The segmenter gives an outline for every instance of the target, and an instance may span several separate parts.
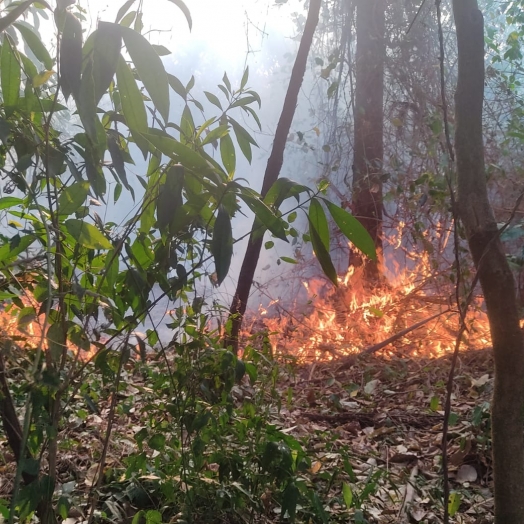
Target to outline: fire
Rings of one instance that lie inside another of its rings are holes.
[[[265,308],[261,308],[258,315],[268,331],[275,354],[292,355],[302,361],[331,360],[358,353],[364,350],[373,351],[375,346],[392,339],[384,348],[385,355],[402,354],[414,356],[438,357],[454,349],[460,321],[456,309],[453,283],[432,269],[428,254],[418,256],[414,269],[401,271],[394,267],[379,286],[370,287],[362,276],[362,268],[351,267],[347,273],[339,278],[339,287],[335,288],[322,277],[301,281],[301,285],[307,293],[307,301],[297,299],[289,305],[273,299]],[[467,319],[467,331],[462,343],[471,348],[482,348],[490,345],[489,325],[480,298],[470,307]]]

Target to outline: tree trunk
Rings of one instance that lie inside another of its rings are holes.
[[[464,224],[469,245],[483,291],[491,330],[495,364],[495,382],[492,412],[492,423],[495,505],[495,520],[497,524],[524,524],[524,342],[520,328],[514,279],[505,256],[493,212],[489,202],[486,181],[482,127],[482,114],[484,94],[484,42],[483,19],[476,0],[453,0],[458,46],[458,78],[455,98],[456,131],[455,142],[458,182],[458,212]]]
[[[261,193],[263,198],[278,178],[282,166],[285,147],[297,103],[298,96],[302,83],[307,63],[307,59],[316,27],[318,23],[321,0],[311,0],[303,35],[292,72],[281,115],[278,123],[271,153],[265,171]],[[238,339],[250,292],[264,237],[251,232],[247,248],[240,272],[236,290],[231,304],[229,316],[231,323],[231,332],[227,334],[224,342],[226,347],[230,346],[236,354],[238,347]]]
[[[353,172],[353,200],[352,205],[353,213],[360,221],[374,240],[379,260],[381,260],[382,246],[381,236],[383,199],[382,194],[383,134],[384,111],[383,106],[384,84],[385,38],[385,0],[357,0],[356,31],[357,38],[356,57],[356,75],[354,121],[354,149]],[[372,261],[366,261],[366,276],[376,279],[379,275],[379,263]]]

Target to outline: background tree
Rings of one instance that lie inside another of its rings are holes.
[[[362,0],[356,3],[356,47],[355,62],[356,66],[354,112],[354,141],[352,193],[352,209],[371,236],[381,259],[382,253],[383,169],[384,148],[383,144],[384,122],[383,100],[384,92],[384,66],[386,49],[385,42],[385,16],[386,4],[385,0]],[[367,262],[366,273],[369,277],[378,278],[379,271],[378,262]]]
[[[468,242],[484,294],[490,324],[495,362],[495,384],[492,413],[495,496],[495,518],[497,523],[517,524],[524,520],[524,447],[523,436],[524,398],[524,341],[520,327],[514,280],[500,240],[500,232],[489,202],[484,161],[482,114],[484,99],[484,31],[483,17],[476,0],[454,0],[453,8],[457,30],[458,58],[458,77],[455,101],[456,129],[455,138],[458,184],[458,210],[465,227]]]

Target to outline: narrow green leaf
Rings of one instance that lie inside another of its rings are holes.
[[[294,259],[289,257],[283,256],[279,259],[287,263],[294,264],[298,264],[298,262]]]
[[[168,73],[168,80],[169,84],[174,91],[185,100],[187,99],[187,93],[185,88],[181,81],[175,76],[171,74]]]
[[[157,153],[151,155],[149,162],[147,173],[147,184],[140,215],[141,216],[139,232],[149,234],[155,223],[155,211],[156,207],[154,204],[157,200],[159,180],[161,173],[160,168],[159,170],[161,154]]]
[[[223,109],[221,104],[220,101],[217,96],[210,92],[206,91],[204,91],[204,94],[209,101],[211,103],[217,107],[222,111]]]
[[[11,43],[11,39],[6,33],[2,47],[0,59],[0,81],[2,90],[3,102],[5,107],[14,108],[18,106],[20,95],[21,69],[19,61],[16,55],[15,50]]]
[[[449,496],[448,509],[450,517],[454,517],[458,510],[459,510],[461,503],[461,494],[457,492],[453,491],[454,492],[451,492]]]
[[[215,142],[224,136],[228,134],[229,127],[226,125],[219,125],[208,133],[205,138],[202,142],[202,145],[204,145]]]
[[[115,24],[104,22],[99,22],[98,29],[94,32],[93,57],[94,102],[96,106],[102,97],[107,91],[115,75],[122,45],[122,40],[119,31],[115,29]]]
[[[132,11],[128,13],[127,13],[120,22],[120,25],[124,27],[130,27],[134,20],[137,15],[137,11]]]
[[[358,220],[345,210],[325,199],[324,199],[329,211],[335,222],[345,236],[361,251],[366,255],[373,260],[377,259],[375,246],[371,237],[367,231]]]
[[[252,159],[252,150],[251,145],[258,147],[257,143],[253,138],[248,131],[231,117],[229,117],[228,120],[231,124],[236,137],[240,148],[248,162],[251,163]]]
[[[173,222],[176,217],[177,210],[181,208],[183,204],[182,196],[182,192],[184,181],[184,169],[182,165],[175,165],[166,172],[165,179],[165,183],[159,187],[159,191],[157,205],[157,216],[158,228],[162,231]],[[172,235],[177,232],[171,231]]]
[[[180,127],[180,138],[183,143],[191,143],[195,130],[195,125],[193,117],[190,109],[187,103],[184,108],[181,116]]]
[[[129,67],[121,55],[119,59],[116,72],[117,76],[117,83],[120,94],[123,114],[126,119],[126,124],[132,131],[147,132],[148,127],[147,122],[147,114],[142,96],[131,71]]]
[[[51,70],[53,67],[53,61],[47,49],[40,39],[40,38],[33,29],[22,23],[15,23],[14,26],[21,34],[26,43],[38,60],[43,63],[47,70]]]
[[[179,7],[179,8],[183,13],[186,18],[190,31],[192,30],[192,20],[191,15],[189,10],[185,4],[182,0],[169,0],[173,3]]]
[[[36,0],[27,0],[19,4],[9,11],[9,13],[0,19],[0,32],[4,31],[20,17]],[[39,0],[37,1],[48,9],[51,9],[49,5],[43,0]]]
[[[127,12],[131,6],[136,0],[127,0],[120,8],[118,11],[116,16],[115,23],[119,23],[120,21]]]
[[[247,66],[244,72],[241,81],[240,88],[242,91],[246,85],[248,81],[249,75],[249,66]]]
[[[11,135],[11,127],[8,121],[3,118],[0,117],[0,141],[5,145],[7,145],[8,140]]]
[[[232,93],[232,89],[231,84],[228,77],[226,72],[225,72],[222,79],[227,89],[227,90],[230,94]]]
[[[308,216],[309,226],[309,232],[314,252],[326,276],[333,282],[335,286],[338,286],[338,277],[332,261],[328,251],[324,245],[323,241]]]
[[[155,106],[156,107],[166,123],[169,118],[169,109],[170,105],[169,96],[169,87],[168,78],[165,70],[162,61],[152,46],[142,35],[135,31],[125,27],[119,26],[121,34],[138,74]]]
[[[65,226],[70,235],[81,245],[90,249],[111,249],[112,245],[106,237],[94,226],[81,220],[75,219],[70,219],[65,222]]]
[[[152,44],[152,46],[159,57],[160,56],[167,56],[173,53],[163,45]]]
[[[171,158],[178,161],[187,168],[193,170],[201,170],[205,172],[211,171],[211,167],[203,157],[193,150],[166,134],[157,133],[153,134],[151,128],[150,132],[143,135],[146,139],[162,153]]]
[[[276,216],[268,206],[260,199],[250,192],[249,188],[242,188],[239,195],[246,203],[255,214],[256,218],[259,223],[255,224],[256,236],[257,238],[264,234],[264,228],[258,226],[261,224],[270,231],[274,235],[278,238],[286,242],[288,242],[285,229],[285,223],[281,218]]]
[[[148,146],[147,141],[140,135],[148,130],[147,114],[142,96],[129,67],[122,56],[120,56],[116,74],[122,109],[128,127],[135,142],[142,152],[145,158],[148,150]]]
[[[220,139],[220,149],[222,162],[231,178],[235,172],[236,164],[236,157],[235,148],[231,137],[228,133]]]
[[[298,488],[294,483],[290,483],[285,489],[282,495],[282,510],[281,512],[283,521],[287,517],[291,522],[295,522],[296,510],[300,493]]]
[[[127,178],[122,150],[120,149],[118,137],[119,138],[118,133],[114,130],[107,130],[108,143],[108,147],[109,151],[113,164],[113,166],[120,180],[127,190],[130,190],[130,187]]]
[[[348,510],[349,509],[350,509],[352,505],[353,499],[353,493],[351,488],[349,484],[348,483],[344,483],[342,489],[344,502]]]
[[[82,66],[82,28],[78,19],[68,11],[66,11],[60,15],[64,17],[60,50],[60,85],[66,101],[71,94],[76,98],[78,97],[80,86]],[[55,19],[58,17],[55,11]]]
[[[67,107],[59,103],[57,103],[55,99],[39,99],[35,97],[28,98],[26,97],[20,97],[19,102],[19,106],[25,109],[30,112],[40,113],[43,112],[55,112],[69,109]]]
[[[86,182],[77,182],[68,187],[65,188],[61,193],[58,200],[58,215],[70,215],[76,212],[79,207],[83,205],[88,195],[90,187],[90,183]]]
[[[256,98],[252,96],[246,96],[248,97],[241,98],[237,100],[231,104],[231,108],[236,107],[244,107],[256,101]]]
[[[0,198],[0,210],[2,210],[17,206],[23,204],[23,199],[15,197],[4,197]]]
[[[222,283],[228,273],[233,252],[233,241],[231,223],[229,215],[223,206],[219,206],[218,213],[215,222],[211,244],[211,252],[214,258],[218,285]]]
[[[313,198],[310,203],[309,212],[309,220],[314,226],[326,250],[329,251],[330,240],[329,227],[327,219],[323,208],[320,202],[315,198]]]

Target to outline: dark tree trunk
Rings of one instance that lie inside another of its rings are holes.
[[[456,130],[455,143],[458,180],[458,212],[464,224],[472,256],[478,272],[485,299],[491,332],[495,364],[495,382],[492,412],[492,429],[495,496],[495,520],[497,524],[524,524],[524,341],[520,328],[514,279],[505,256],[493,212],[489,202],[486,181],[482,128],[482,116],[484,93],[484,42],[483,17],[476,0],[453,0],[458,46],[458,78],[455,98]]]
[[[384,114],[383,105],[384,83],[385,39],[385,0],[357,0],[356,31],[357,38],[356,55],[356,74],[354,120],[354,131],[353,190],[352,212],[361,222],[374,240],[378,255],[381,261],[382,245],[381,237],[383,200],[382,193],[383,135],[383,124]],[[379,262],[366,261],[366,273],[369,278],[379,277]]]
[[[266,168],[261,193],[263,198],[278,178],[282,166],[285,147],[295,110],[307,63],[307,59],[316,27],[318,23],[321,0],[311,0],[307,19],[287,91],[281,116],[278,123],[271,153]],[[229,318],[232,322],[231,332],[225,337],[225,347],[230,346],[236,354],[238,348],[238,339],[250,292],[263,241],[263,236],[254,235],[253,231],[250,236],[245,256],[241,268],[236,291],[231,304]]]

